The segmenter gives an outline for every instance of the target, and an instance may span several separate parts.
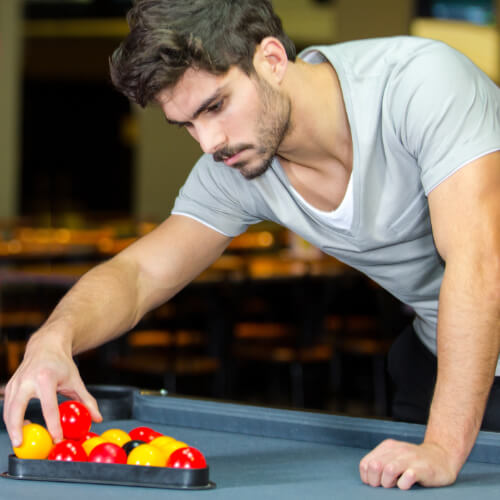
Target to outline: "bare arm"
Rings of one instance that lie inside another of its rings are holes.
[[[219,257],[229,242],[229,238],[189,218],[181,216],[171,216],[167,221],[107,262],[96,267],[83,276],[61,301],[46,322],[29,340],[23,361],[6,388],[4,411],[4,419],[13,444],[20,443],[22,438],[21,429],[27,403],[32,396],[40,398],[44,417],[49,431],[57,441],[62,437],[58,417],[56,392],[60,392],[81,401],[89,407],[94,420],[99,420],[100,416],[94,399],[88,394],[72,360],[73,355],[108,341],[133,327],[145,313],[170,298]]]
[[[470,452],[478,433],[494,375],[500,349],[500,152],[494,152],[465,166],[435,189],[429,197],[433,231],[437,249],[447,264],[440,293],[438,321],[438,369],[437,380],[424,442],[419,446],[387,440],[364,458],[360,465],[362,480],[374,486],[409,488],[417,481],[425,486],[440,486],[453,483]]]
[[[457,472],[465,461],[474,443],[481,424],[486,403],[493,379],[500,348],[500,151],[469,164],[429,197],[437,249],[446,261],[446,269],[440,293],[438,332],[438,375],[425,442],[439,445],[449,453],[452,464]]]
[[[58,325],[62,330],[71,330],[67,337],[72,339],[72,353],[76,354],[101,344],[132,328],[148,311],[169,299],[190,282],[216,259],[220,256],[230,239],[190,218],[173,215],[152,232],[139,240],[109,261],[98,266],[85,275],[57,306],[44,328]]]

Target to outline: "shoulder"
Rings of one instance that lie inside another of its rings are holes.
[[[385,73],[398,66],[403,65],[420,53],[431,52],[441,46],[445,46],[442,42],[410,36],[397,36],[350,41],[331,45],[315,46],[309,48],[300,53],[299,57],[304,58],[313,57],[313,53],[320,53],[334,65],[341,65],[346,73],[364,76]]]
[[[212,191],[216,190],[222,192],[235,193],[235,188],[239,188],[244,180],[239,172],[228,167],[222,163],[214,162],[212,155],[204,154],[198,160],[192,169],[189,175],[184,187],[189,186],[190,189],[196,189]]]
[[[500,90],[473,62],[460,52],[441,42],[423,39],[416,39],[423,42],[394,66],[386,83],[384,94],[384,101],[387,109],[391,109],[402,119],[415,118],[415,116],[434,116],[438,118],[445,112],[450,116],[461,116],[467,111],[500,102]]]
[[[183,196],[188,196],[192,198],[204,198],[209,197],[218,200],[223,203],[233,204],[253,211],[268,193],[280,180],[272,166],[266,172],[257,178],[248,181],[237,169],[227,166],[223,163],[214,161],[212,155],[204,154],[199,159],[191,171],[180,193]]]
[[[240,173],[221,163],[216,163],[210,155],[203,155],[192,169],[176,200],[172,213],[187,215],[228,236],[234,236],[245,231],[249,225],[260,221],[259,211],[254,208],[258,205],[255,201],[255,189],[251,181],[246,181]]]
[[[423,43],[401,60],[394,67],[387,85],[387,95],[396,99],[408,99],[415,96],[427,99],[431,106],[437,101],[445,100],[449,102],[453,98],[473,99],[477,96],[483,96],[498,102],[500,98],[500,90],[470,59],[460,52],[442,42],[416,38]]]

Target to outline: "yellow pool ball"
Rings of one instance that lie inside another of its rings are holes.
[[[166,466],[167,457],[164,451],[156,447],[149,444],[142,444],[133,449],[128,456],[127,463],[129,465],[153,466],[162,467]]]
[[[188,447],[189,445],[184,442],[175,440],[175,441],[168,443],[164,444],[164,446],[162,446],[162,450],[167,456],[167,461],[168,459],[172,453],[178,449]]]
[[[178,441],[174,438],[169,436],[162,435],[154,439],[147,444],[149,444],[157,447],[161,449],[165,448],[166,447],[172,443]]]
[[[41,425],[30,423],[23,426],[23,441],[21,446],[13,448],[15,454],[18,458],[25,459],[46,459],[50,452],[53,446],[52,438],[47,430]]]
[[[107,442],[113,443],[121,447],[126,443],[131,440],[129,434],[124,431],[120,429],[109,429],[101,434],[101,437]]]
[[[100,436],[96,436],[89,439],[82,443],[82,447],[83,447],[86,454],[89,455],[94,448],[100,444],[107,442],[105,439]]]

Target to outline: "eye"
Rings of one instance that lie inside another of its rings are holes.
[[[178,123],[175,123],[175,125],[179,128],[188,128],[192,127],[192,123],[190,122],[182,122]]]
[[[221,110],[222,109],[224,100],[222,99],[216,103],[212,105],[207,108],[207,112],[211,112],[215,113]]]

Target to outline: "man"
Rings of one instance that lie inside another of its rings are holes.
[[[20,442],[22,420],[29,397],[40,397],[47,427],[55,439],[61,438],[57,411],[56,390],[86,403],[95,421],[101,419],[96,404],[85,388],[71,356],[100,344],[133,327],[146,312],[173,296],[222,253],[232,238],[260,219],[270,219],[285,225],[313,243],[364,272],[416,310],[415,332],[408,332],[391,360],[402,408],[430,404],[418,398],[423,391],[432,396],[432,382],[420,384],[420,374],[405,373],[404,366],[435,365],[435,351],[440,362],[425,437],[421,445],[386,440],[360,462],[361,480],[373,486],[409,488],[416,482],[428,487],[453,484],[474,443],[498,365],[500,326],[500,90],[464,57],[440,43],[414,38],[382,39],[309,49],[298,58],[268,0],[139,0],[130,13],[131,32],[111,59],[111,73],[115,86],[140,105],[157,103],[169,122],[185,127],[205,152],[181,191],[171,216],[150,234],[83,277],[29,341],[24,360],[7,386],[4,416],[14,446]],[[500,429],[500,416],[493,398],[488,407],[489,420]],[[415,344],[430,361],[414,362]],[[405,349],[410,357],[396,364]]]

